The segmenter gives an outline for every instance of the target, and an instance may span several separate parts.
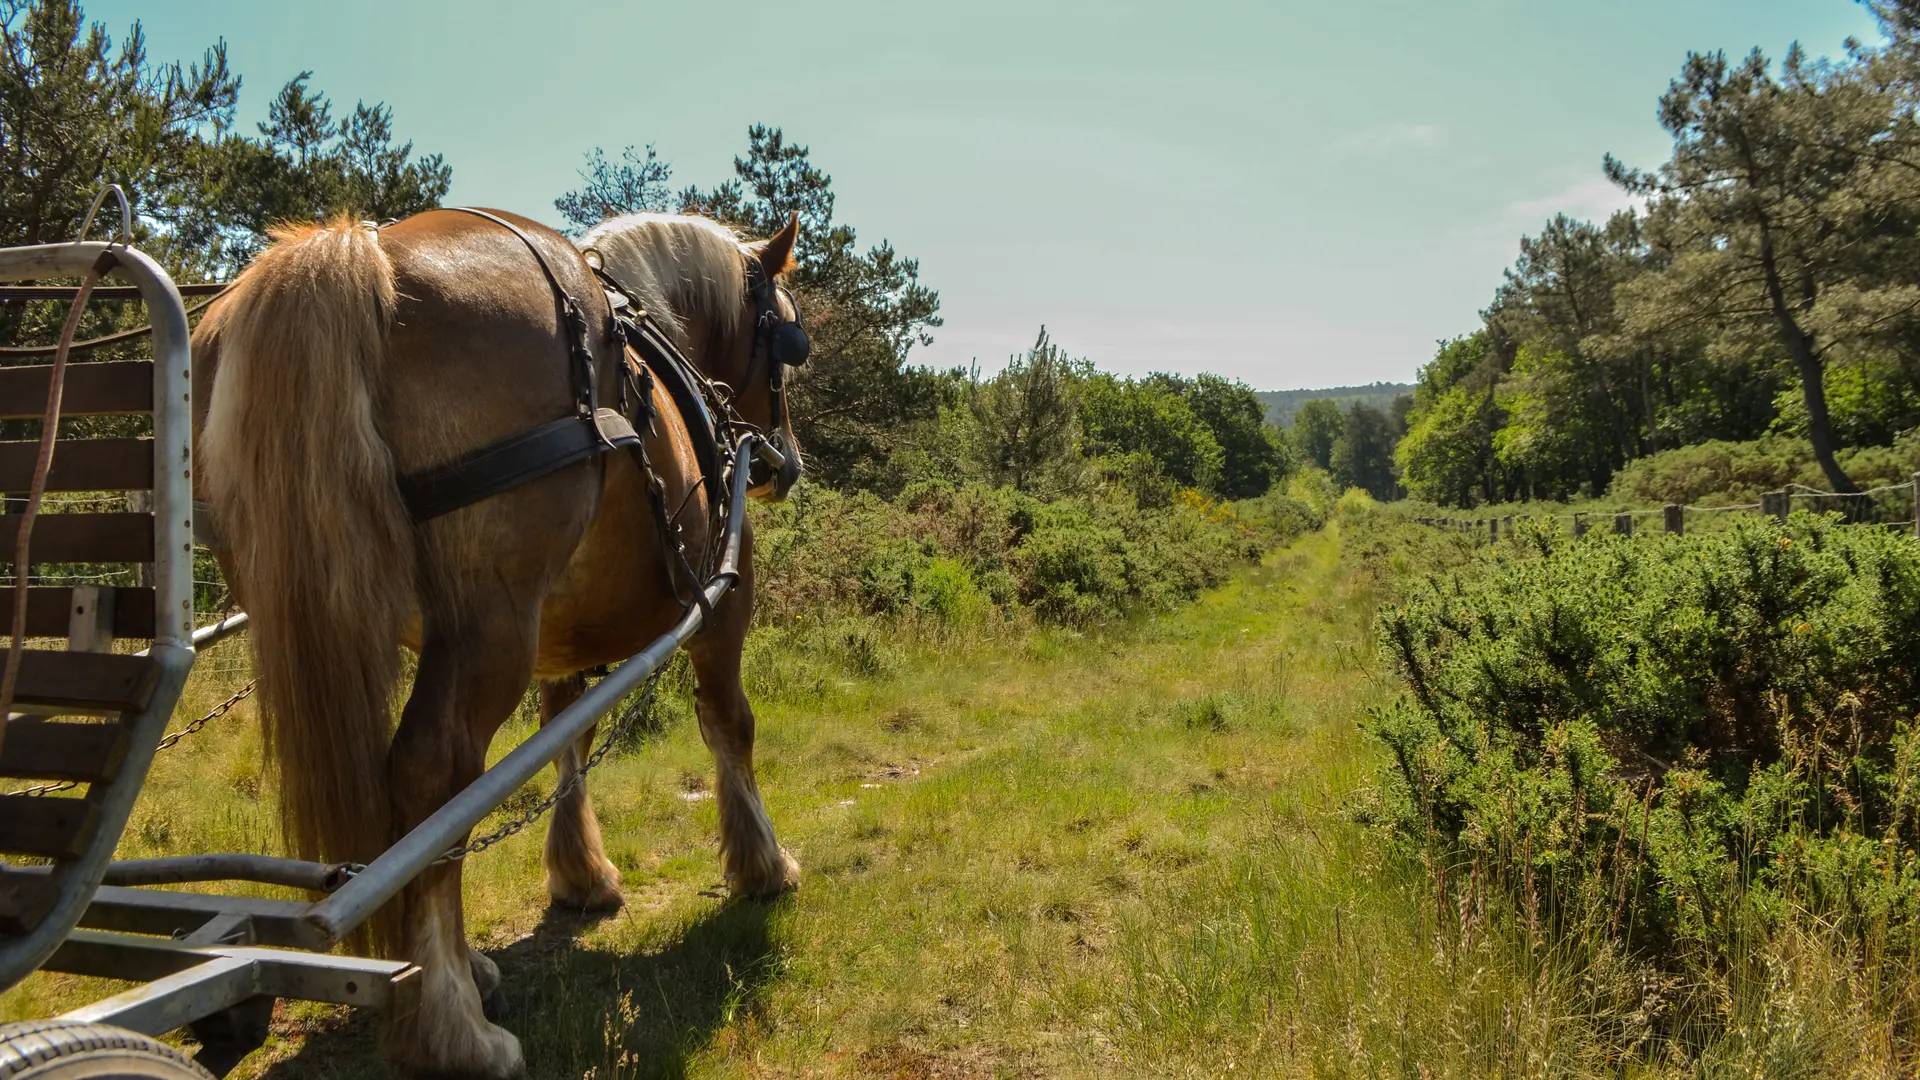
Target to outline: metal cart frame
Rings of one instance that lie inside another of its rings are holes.
[[[406,962],[333,955],[330,951],[422,872],[462,843],[473,828],[664,665],[702,625],[702,606],[693,606],[671,630],[623,663],[365,868],[252,855],[198,855],[116,862],[111,860],[198,649],[244,628],[244,613],[196,631],[193,622],[192,388],[187,317],[176,286],[157,262],[123,244],[75,243],[0,250],[0,281],[83,275],[109,247],[147,305],[153,330],[153,478],[155,629],[148,655],[158,666],[160,677],[144,710],[121,719],[130,737],[116,774],[87,792],[99,817],[83,854],[48,866],[0,866],[0,900],[8,889],[50,888],[57,898],[39,921],[15,937],[0,933],[0,990],[36,969],[141,981],[145,984],[58,1017],[62,1021],[108,1025],[151,1036],[190,1026],[203,1047],[197,1060],[218,1076],[265,1042],[274,1000],[285,997],[404,1013],[417,1001],[420,969]],[[730,508],[718,570],[703,588],[710,607],[737,584],[750,459],[780,455],[755,433],[740,437],[729,486]],[[164,890],[153,886],[208,881],[261,881],[324,893],[315,903]]]

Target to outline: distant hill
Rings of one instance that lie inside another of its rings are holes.
[[[1318,398],[1331,398],[1344,410],[1357,400],[1386,411],[1397,396],[1413,393],[1414,385],[1382,382],[1364,386],[1350,386],[1321,389],[1310,389],[1258,392],[1258,396],[1265,406],[1267,422],[1283,427],[1290,427],[1296,410],[1306,401]]]

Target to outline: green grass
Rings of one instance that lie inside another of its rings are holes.
[[[1302,539],[1179,612],[1096,633],[848,621],[760,633],[750,648],[750,684],[760,717],[759,776],[777,827],[806,870],[801,892],[772,906],[722,900],[708,757],[684,708],[669,701],[664,731],[607,761],[591,788],[628,894],[624,911],[597,921],[547,911],[534,829],[468,863],[469,934],[506,972],[506,1025],[522,1037],[533,1076],[932,1077],[1654,1075],[1628,1062],[1587,971],[1549,948],[1527,948],[1514,920],[1434,886],[1422,866],[1389,856],[1346,812],[1376,762],[1355,721],[1392,691],[1371,655],[1375,579],[1341,559],[1338,526]],[[274,850],[271,803],[260,774],[258,737],[243,709],[161,759],[123,845],[123,856],[205,850]],[[242,1066],[244,1075],[353,1077],[379,1075],[372,1019],[321,1006],[282,1004],[271,1045]],[[111,989],[102,981],[41,974],[0,998],[0,1020],[58,1011]],[[245,677],[228,645],[205,659],[180,713],[196,715]],[[524,714],[504,732],[496,753],[529,730]]]

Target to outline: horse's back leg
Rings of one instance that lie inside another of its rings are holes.
[[[514,602],[503,592],[454,618],[428,610],[417,675],[389,756],[394,823],[402,833],[420,823],[483,772],[487,747],[495,730],[515,709],[532,677],[537,631],[537,601]],[[424,1073],[502,1078],[518,1075],[524,1067],[518,1039],[485,1019],[480,981],[497,982],[497,968],[469,951],[464,931],[461,884],[462,861],[431,867],[407,886],[401,897],[401,955],[423,968],[420,1007],[412,1014],[391,1019],[385,1037],[386,1050],[398,1063]]]
[[[621,906],[620,874],[605,853],[601,831],[583,777],[555,805],[542,856],[550,898],[555,906],[584,911],[607,911]],[[578,674],[542,682],[540,686],[541,719],[543,725],[576,701],[585,690],[585,677]],[[555,761],[559,784],[565,786],[579,772],[592,746],[595,727],[591,727]]]

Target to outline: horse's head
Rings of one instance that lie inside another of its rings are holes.
[[[666,329],[705,376],[729,387],[739,418],[765,433],[785,463],[753,488],[756,498],[783,500],[802,471],[800,449],[792,433],[786,394],[787,369],[806,362],[810,344],[792,295],[780,280],[793,267],[798,228],[797,214],[775,236],[760,242],[740,242],[732,231],[711,220],[692,215],[641,213],[610,219],[586,233],[581,246]],[[760,464],[755,478],[767,470]]]
[[[757,498],[783,501],[802,471],[801,451],[792,432],[786,389],[787,370],[807,363],[811,344],[795,299],[779,279],[795,265],[793,253],[798,234],[797,212],[776,235],[762,242],[741,246],[747,289],[740,308],[737,332],[729,336],[732,354],[716,367],[733,377],[720,376],[735,389],[735,406],[744,420],[765,432],[784,461],[768,480],[752,489]]]

